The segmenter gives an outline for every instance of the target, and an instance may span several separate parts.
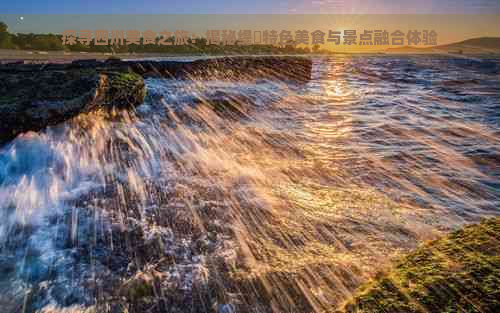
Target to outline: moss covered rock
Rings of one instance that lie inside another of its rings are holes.
[[[153,297],[155,296],[154,289],[154,279],[152,275],[147,273],[139,273],[134,277],[126,282],[120,289],[120,294],[124,297],[126,297],[129,301],[136,302],[140,301],[145,298]]]
[[[44,70],[32,71],[0,72],[0,144],[13,138],[23,132],[41,130],[47,126],[60,123],[80,114],[101,108],[108,109],[116,107],[123,108],[136,106],[144,101],[145,87],[143,78],[135,73],[121,72],[100,72],[94,69],[76,69],[66,70]]]
[[[101,74],[107,76],[108,83],[105,87],[105,98],[103,104],[104,107],[109,108],[129,108],[134,107],[143,102],[146,94],[146,90],[143,77],[137,74],[130,72],[106,72]]]
[[[412,253],[398,261],[388,272],[380,273],[374,280],[362,287],[357,295],[344,306],[342,312],[383,312],[387,313],[396,312],[406,313],[415,312],[493,312],[500,312],[500,218],[494,218],[484,221],[479,224],[467,226],[440,239],[422,245]]]

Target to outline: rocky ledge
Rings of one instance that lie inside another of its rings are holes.
[[[479,224],[466,227],[440,239],[426,243],[396,263],[394,267],[380,274],[360,289],[357,295],[347,303],[341,312],[345,313],[349,312],[420,313],[429,312],[433,313],[450,312],[500,312],[500,218],[492,218]]]
[[[25,64],[13,63],[0,65],[0,145],[27,131],[39,131],[47,126],[57,124],[83,113],[99,109],[131,108],[143,103],[146,91],[143,77],[160,77],[176,79],[213,79],[247,81],[266,79],[305,82],[310,79],[312,63],[310,59],[298,57],[227,57],[223,58],[198,60],[186,62],[172,61],[125,61],[112,59],[105,61],[81,60],[66,64]]]
[[[266,79],[300,82],[306,82],[310,80],[312,65],[311,59],[297,56],[265,56],[253,57],[223,57],[185,61],[157,60],[134,60],[124,61],[119,59],[97,60],[76,60],[71,63],[55,64],[34,64],[14,63],[0,64],[0,73],[36,72],[41,71],[57,71],[91,69],[103,71],[133,72],[145,77],[163,77],[181,79],[213,79],[247,81]]]
[[[124,72],[100,72],[94,69],[87,69],[83,70],[70,70],[58,71],[54,70],[22,71],[7,74],[0,71],[0,144],[12,139],[21,133],[29,131],[38,131],[50,125],[58,124],[78,115],[98,109],[111,109],[115,107],[129,107],[137,105],[143,102],[145,95],[145,87],[143,78],[139,74]]]

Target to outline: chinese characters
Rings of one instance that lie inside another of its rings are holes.
[[[255,31],[249,30],[207,30],[204,38],[184,30],[177,30],[173,32],[164,30],[157,33],[151,30],[147,30],[141,33],[137,30],[95,30],[93,40],[91,30],[64,30],[62,34],[62,45],[73,45],[78,42],[87,46],[93,41],[94,45],[128,45],[132,44],[139,45],[188,45],[197,40],[204,39],[207,45],[247,45],[256,44],[285,46],[310,45],[324,45],[331,42],[333,45],[364,46],[401,45],[437,45],[437,33],[433,30],[409,30],[405,32],[399,30],[391,31],[375,29],[373,30],[365,30],[359,33],[355,30],[346,30],[342,31],[329,30],[325,32],[318,30],[311,32],[304,30],[291,31],[285,30],[278,31],[274,30]]]

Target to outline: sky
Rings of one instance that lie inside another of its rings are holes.
[[[120,0],[54,1],[34,2],[26,0],[18,0],[12,1],[0,0],[0,20],[8,24],[10,33],[53,33],[60,34],[65,30],[99,29],[116,30],[163,31],[185,30],[203,37],[208,29],[227,29],[234,30],[249,29],[253,31],[266,30],[289,30],[293,32],[297,30],[322,31],[326,33],[330,30],[343,31],[347,29],[356,29],[360,34],[365,30],[383,29],[391,32],[401,29],[405,34],[410,30],[435,30],[438,34],[438,44],[445,44],[477,37],[500,37],[500,0],[370,0],[296,0],[284,1],[262,0],[225,0],[197,1],[193,0],[171,1],[146,0],[142,1]]]
[[[287,1],[279,0],[184,0],[180,1],[160,0],[110,0],[106,1],[98,0],[68,0],[64,1],[58,0],[35,1],[31,0],[17,0],[13,1],[1,0],[0,5],[0,13],[5,14],[138,14],[272,14],[340,14],[472,14],[500,14],[500,0],[362,0],[291,0]]]

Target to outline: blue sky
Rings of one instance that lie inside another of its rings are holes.
[[[500,0],[494,0],[347,0],[292,0],[288,1],[264,0],[255,0],[251,1],[245,0],[185,0],[179,1],[159,0],[111,0],[107,1],[99,0],[76,1],[68,0],[64,1],[56,0],[37,1],[29,0],[1,0],[0,5],[0,13],[5,14],[106,14],[118,13],[132,14],[136,13],[155,14],[209,14],[220,13],[224,14],[307,13],[321,13],[332,14],[341,13],[356,14],[379,13],[413,14],[442,13],[487,13],[500,14]]]
[[[78,29],[138,30],[142,32],[146,30],[158,31],[183,29],[200,36],[205,34],[207,29],[240,29],[263,30],[269,29],[306,30],[331,30],[356,29],[360,31],[367,29],[432,29],[438,31],[440,44],[449,43],[476,37],[500,37],[500,0],[349,0],[298,0],[284,1],[262,0],[207,0],[203,1],[187,0],[178,1],[138,0],[111,0],[63,1],[47,0],[43,2],[33,2],[26,0],[0,0],[0,20],[6,23],[12,33],[53,33],[60,34],[63,30]]]

